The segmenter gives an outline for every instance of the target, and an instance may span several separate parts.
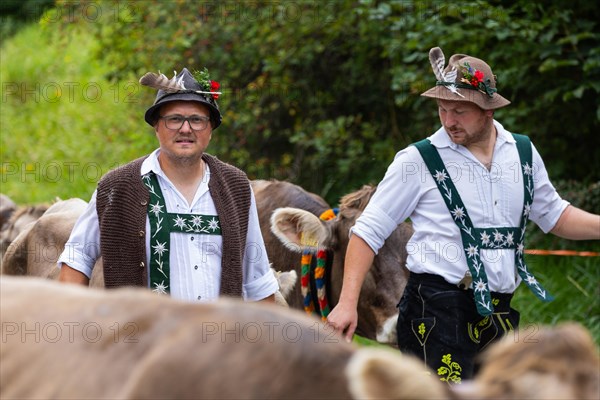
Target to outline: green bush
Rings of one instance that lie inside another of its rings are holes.
[[[599,147],[600,93],[599,9],[589,2],[553,0],[540,4],[522,0],[506,2],[473,0],[456,2],[347,0],[286,2],[282,1],[228,2],[156,1],[116,3],[111,1],[94,2],[94,7],[103,7],[102,18],[94,19],[82,12],[84,2],[57,1],[59,9],[75,8],[73,12],[58,13],[63,26],[82,25],[98,39],[94,57],[107,65],[106,78],[111,82],[122,82],[147,72],[206,66],[225,92],[220,101],[225,120],[214,138],[211,151],[246,170],[252,178],[274,178],[290,180],[324,196],[332,205],[344,194],[366,183],[380,180],[395,151],[432,133],[439,125],[434,102],[418,95],[435,83],[427,55],[430,47],[441,46],[447,57],[454,53],[465,53],[487,59],[498,76],[500,92],[514,103],[496,115],[509,130],[530,135],[543,156],[553,179],[573,179],[587,183],[600,180],[600,157],[592,150]],[[138,95],[141,102],[151,101],[151,95],[142,89]]]
[[[591,213],[600,214],[600,181],[588,184],[572,180],[560,180],[555,183],[555,187],[564,199],[570,202],[574,206],[581,208]]]

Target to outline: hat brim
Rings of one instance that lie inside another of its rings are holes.
[[[161,106],[170,102],[177,101],[190,101],[199,103],[205,106],[209,109],[212,126],[215,130],[221,123],[221,115],[219,110],[213,105],[207,101],[200,95],[196,93],[171,93],[173,94],[168,94],[159,99],[154,105],[147,109],[144,119],[150,126],[154,127],[155,124],[158,117],[158,112]]]
[[[436,86],[421,94],[421,96],[437,99],[456,101],[464,101],[473,103],[485,110],[491,110],[500,108],[509,105],[511,102],[497,93],[494,93],[492,97],[490,97],[480,91],[462,88],[458,89],[460,95],[452,92],[446,86]]]

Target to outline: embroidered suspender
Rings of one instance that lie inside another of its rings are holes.
[[[460,231],[468,267],[473,280],[475,301],[479,315],[485,316],[492,314],[493,310],[486,272],[479,253],[481,249],[515,249],[515,264],[521,278],[537,297],[545,301],[549,301],[553,299],[537,281],[528,270],[524,258],[524,242],[526,225],[529,215],[534,193],[531,145],[528,136],[513,134],[516,141],[521,164],[524,184],[524,206],[519,227],[475,228],[460,197],[458,192],[452,181],[438,152],[427,138],[415,144],[434,179],[445,203]]]
[[[221,235],[221,229],[218,216],[193,214],[166,213],[166,204],[156,175],[151,172],[142,177],[144,184],[149,188],[150,200],[148,204],[148,216],[151,229],[150,248],[150,263],[149,267],[150,277],[150,286],[153,291],[162,294],[170,293],[170,268],[169,264],[170,232],[195,233]]]

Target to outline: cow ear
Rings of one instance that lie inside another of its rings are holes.
[[[431,373],[421,361],[411,356],[404,355],[395,350],[378,348],[359,348],[352,357],[347,366],[345,372],[348,379],[350,391],[354,399],[379,399],[383,398],[404,399],[441,399],[449,397],[449,393],[442,383],[431,375]]]
[[[271,218],[271,230],[278,239],[290,250],[296,252],[302,252],[303,249],[309,249],[313,252],[322,247],[329,237],[329,232],[322,221],[315,215],[299,208],[286,208],[279,208],[274,211]]]
[[[294,269],[290,271],[277,271],[276,274],[281,294],[287,299],[294,288],[297,281],[297,273]]]

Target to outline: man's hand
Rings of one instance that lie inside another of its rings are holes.
[[[346,253],[343,283],[342,288],[337,306],[332,310],[327,319],[328,325],[332,327],[336,332],[344,337],[350,343],[357,326],[358,318],[358,313],[357,309],[361,288],[366,275],[372,264],[375,256],[375,253],[363,239],[356,235],[351,235]]]
[[[342,303],[338,303],[338,304],[327,317],[327,324],[333,328],[337,334],[343,335],[347,342],[351,342],[354,333],[357,326],[358,315],[356,306],[346,305]]]

